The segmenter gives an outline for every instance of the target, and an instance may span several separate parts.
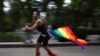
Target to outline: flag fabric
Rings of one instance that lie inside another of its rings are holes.
[[[82,49],[87,45],[87,41],[83,40],[84,39],[79,39],[73,32],[69,26],[65,26],[63,27],[62,27],[49,31],[51,34],[59,38],[60,37],[67,39],[75,43],[81,47]]]

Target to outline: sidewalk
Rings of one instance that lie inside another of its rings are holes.
[[[35,47],[35,42],[31,44],[26,44],[22,42],[0,42],[0,48],[5,48],[18,47]],[[77,46],[77,45],[71,42],[58,42],[58,41],[54,39],[50,39],[49,44],[50,47],[54,47],[63,46]],[[87,43],[89,44],[86,46],[100,46],[100,41],[94,41],[92,42],[92,41]]]

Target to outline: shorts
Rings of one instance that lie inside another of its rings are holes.
[[[48,44],[48,42],[50,38],[50,36],[45,36],[45,37],[40,35],[37,41],[37,42],[42,43],[43,43],[43,46],[47,46]]]

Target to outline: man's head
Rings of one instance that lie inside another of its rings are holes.
[[[34,11],[33,13],[33,17],[34,19],[38,19],[38,18],[40,15],[39,11]]]

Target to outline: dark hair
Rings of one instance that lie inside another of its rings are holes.
[[[38,13],[36,14],[39,16],[40,16],[40,12],[38,11],[33,11]]]

